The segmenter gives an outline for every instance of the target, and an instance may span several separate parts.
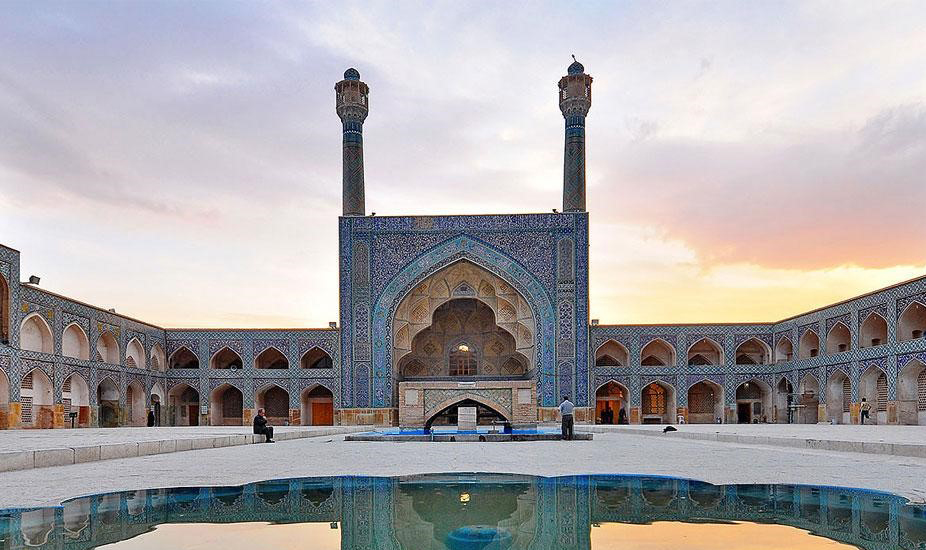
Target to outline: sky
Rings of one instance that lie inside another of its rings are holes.
[[[167,327],[321,327],[338,318],[337,220],[341,207],[341,140],[333,87],[347,67],[356,67],[369,87],[371,112],[364,127],[367,211],[380,215],[545,212],[561,206],[563,122],[555,86],[575,54],[595,80],[587,133],[591,316],[603,324],[774,321],[926,273],[922,218],[926,195],[926,6],[923,2],[446,2],[164,2],[2,2],[0,9],[0,243],[22,251],[22,278],[39,274],[46,289]]]

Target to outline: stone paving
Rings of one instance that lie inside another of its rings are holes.
[[[796,483],[849,486],[897,493],[919,502],[926,502],[926,459],[694,440],[621,433],[601,433],[591,442],[467,443],[394,443],[346,442],[341,435],[292,440],[272,445],[263,444],[198,450],[65,466],[0,473],[0,508],[57,504],[63,499],[99,492],[177,486],[231,485],[276,478],[337,475],[368,475],[385,476],[448,472],[496,472],[555,476],[559,475],[621,473],[671,475],[718,483]]]
[[[896,444],[919,444],[926,445],[926,426],[870,425],[791,424],[690,424],[680,425],[674,425],[681,432],[708,434],[718,433],[735,435],[808,439],[868,442],[880,442]],[[620,426],[596,426],[596,428],[619,428],[662,432],[664,425],[622,425]]]

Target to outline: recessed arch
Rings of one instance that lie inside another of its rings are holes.
[[[628,424],[630,415],[629,404],[630,393],[628,388],[615,380],[610,380],[596,388],[596,412],[595,419],[596,423],[605,424]]]
[[[198,426],[200,423],[200,396],[198,391],[187,383],[182,383],[175,386],[168,391],[168,415],[171,426]]]
[[[640,353],[641,365],[646,366],[675,366],[675,350],[673,346],[666,341],[660,338],[655,338],[651,340],[642,348]]]
[[[150,403],[152,411],[154,414],[154,420],[155,426],[159,426],[163,425],[168,402],[163,388],[160,382],[155,382],[151,388],[150,397]]]
[[[146,355],[143,344],[137,338],[133,337],[129,342],[126,348],[126,358],[125,363],[127,367],[145,369],[147,366]]]
[[[888,385],[886,372],[880,367],[876,365],[871,365],[860,375],[858,394],[860,401],[864,400],[871,405],[870,416],[871,423],[883,424],[887,424],[887,415]]]
[[[52,381],[42,369],[36,368],[30,371],[22,378],[20,388],[21,420],[23,426],[43,429],[52,428],[54,423],[54,387]]]
[[[820,345],[820,339],[816,332],[812,329],[807,329],[802,334],[799,341],[798,352],[798,359],[805,359],[815,357],[819,355]]]
[[[735,355],[735,364],[742,364],[764,365],[770,363],[771,351],[768,345],[763,341],[755,337],[751,337],[744,341],[736,348]]]
[[[926,333],[926,305],[918,301],[914,301],[904,309],[898,320],[897,329],[897,337],[898,341],[905,341],[923,338]]]
[[[0,430],[5,429],[9,427],[9,405],[11,385],[9,378],[5,371],[0,367]]]
[[[737,386],[735,397],[736,403],[736,417],[737,423],[766,423],[772,410],[772,389],[763,381],[753,378]]]
[[[876,346],[886,344],[888,331],[887,322],[883,316],[873,310],[862,322],[859,329],[859,346],[863,348]]]
[[[308,387],[303,390],[300,396],[301,412],[301,421],[302,425],[334,425],[334,403],[333,394],[330,389],[321,384],[315,384],[312,386]]]
[[[808,373],[800,380],[799,385],[798,403],[801,407],[795,415],[795,422],[807,424],[814,424],[819,422],[819,410],[821,389],[817,378],[813,375]]]
[[[258,369],[289,369],[289,362],[286,356],[274,346],[270,346],[257,355],[254,360],[254,366]]]
[[[62,401],[64,408],[64,417],[66,425],[70,425],[69,413],[76,413],[74,420],[74,427],[89,427],[91,422],[90,399],[90,390],[87,382],[79,373],[72,373],[65,380],[62,387]]]
[[[230,348],[226,346],[217,351],[210,359],[210,368],[215,369],[243,369],[243,361],[239,354]]]
[[[926,425],[926,364],[919,360],[912,360],[903,366],[897,381],[897,398],[899,402],[899,411],[900,423],[908,425]]]
[[[599,346],[595,353],[595,367],[617,367],[629,365],[629,353],[626,347],[619,342],[613,339],[609,339],[600,346]]]
[[[776,363],[788,362],[793,359],[793,345],[791,339],[784,335],[778,342],[775,349]]]
[[[73,358],[84,360],[90,360],[90,348],[89,337],[81,326],[76,322],[68,325],[64,330],[62,336],[62,356]]]
[[[43,316],[37,313],[33,313],[24,318],[20,330],[20,349],[30,351],[49,354],[53,354],[55,350],[54,338],[50,326]]]
[[[850,350],[851,344],[851,334],[847,325],[841,322],[836,322],[830,329],[827,335],[826,342],[826,348],[827,354],[831,354],[842,353]]]
[[[724,363],[723,347],[711,338],[705,337],[696,341],[688,348],[687,355],[687,364],[696,366],[715,365],[720,365]]]
[[[694,424],[722,423],[724,415],[724,390],[721,385],[708,379],[704,379],[691,386],[688,390],[688,422]]]
[[[239,426],[243,425],[243,393],[236,387],[225,382],[210,393],[210,425],[215,426]]]
[[[134,380],[126,387],[126,399],[124,417],[124,425],[129,426],[140,427],[145,426],[147,422],[146,393],[144,386],[140,381]]]
[[[288,391],[275,384],[270,384],[264,386],[257,391],[255,401],[257,409],[264,409],[269,424],[274,425],[282,425],[289,422],[289,404],[290,400]]]
[[[300,359],[300,367],[306,369],[329,369],[333,368],[333,361],[330,355],[324,350],[317,346],[315,346],[305,352]]]
[[[477,425],[483,425],[490,424],[494,421],[511,421],[510,417],[502,406],[480,395],[467,393],[462,395],[457,395],[431,408],[426,414],[425,430],[429,430],[435,425],[456,425],[458,420],[458,407],[475,407],[477,411]]]
[[[158,372],[164,372],[167,368],[166,356],[163,349],[159,343],[155,343],[152,347],[149,357],[150,359],[151,370]]]
[[[102,362],[113,365],[121,365],[119,345],[114,335],[108,331],[104,331],[99,337],[96,344],[96,360]]]
[[[121,411],[120,402],[120,392],[118,384],[108,376],[101,379],[96,389],[97,395],[97,402],[99,409],[98,418],[99,426],[107,428],[116,427],[120,426],[120,415]]]
[[[788,423],[789,408],[794,401],[795,395],[794,389],[792,383],[786,376],[781,375],[775,388],[774,403],[774,415],[770,415],[766,413],[770,422],[782,423]]]
[[[644,386],[641,392],[641,404],[642,422],[645,424],[667,424],[675,422],[676,404],[675,389],[672,385],[660,380],[656,380]]]
[[[169,369],[199,369],[199,360],[195,353],[185,346],[181,346],[170,355],[169,362]]]
[[[850,407],[852,400],[852,388],[851,379],[847,373],[841,369],[837,369],[829,375],[826,384],[826,404],[828,421],[839,424],[848,424],[851,422],[850,415]]]

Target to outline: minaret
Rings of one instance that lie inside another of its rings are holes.
[[[365,204],[362,127],[369,110],[368,105],[369,87],[360,78],[359,72],[352,67],[344,72],[344,79],[335,85],[336,95],[336,111],[342,122],[343,134],[343,172],[342,176],[343,194],[343,216],[365,216]]]
[[[586,207],[585,144],[585,119],[591,105],[591,89],[592,77],[584,73],[584,66],[573,57],[574,61],[568,68],[567,73],[559,82],[559,105],[565,120],[565,140],[563,198],[563,212],[585,211]]]

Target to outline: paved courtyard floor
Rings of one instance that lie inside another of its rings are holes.
[[[915,444],[926,445],[926,426],[870,425],[791,424],[693,424],[679,425],[674,425],[680,432],[704,434],[725,434],[749,436],[786,438],[890,443],[895,444]],[[661,432],[665,427],[661,425],[621,425],[619,426],[595,426],[603,429],[618,428]]]
[[[275,478],[338,475],[368,475],[385,476],[448,472],[496,472],[554,476],[558,475],[620,473],[670,475],[697,479],[713,483],[797,483],[848,486],[893,492],[926,503],[926,459],[857,453],[847,453],[762,445],[693,440],[624,433],[599,433],[592,442],[466,443],[424,443],[346,442],[340,434],[274,443],[207,449],[55,467],[0,473],[0,509],[53,504],[75,496],[111,491],[180,486],[233,485]]]

